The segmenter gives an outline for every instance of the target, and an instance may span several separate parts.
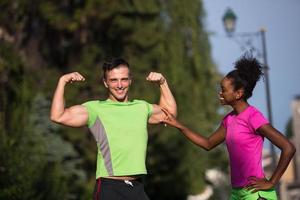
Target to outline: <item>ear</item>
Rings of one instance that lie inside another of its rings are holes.
[[[105,78],[103,78],[103,82],[105,87],[108,88],[108,85]]]
[[[237,100],[241,99],[244,95],[244,89],[238,89],[236,92],[236,98],[235,96],[236,100]]]
[[[131,77],[129,81],[129,85],[130,87],[133,81]]]

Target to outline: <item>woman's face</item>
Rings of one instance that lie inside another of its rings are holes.
[[[232,83],[232,79],[225,77],[221,82],[220,84],[221,90],[219,93],[219,99],[221,104],[224,105],[233,105],[233,103],[235,103],[237,99],[240,99],[238,95],[238,92],[234,90],[234,87]]]

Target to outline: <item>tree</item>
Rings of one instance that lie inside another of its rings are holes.
[[[86,99],[102,99],[106,97],[104,86],[100,88],[101,80],[100,66],[104,59],[110,57],[124,57],[131,65],[135,84],[131,89],[131,98],[145,99],[151,102],[157,102],[159,97],[158,89],[144,80],[149,71],[160,71],[167,77],[178,104],[179,118],[189,126],[200,132],[208,133],[216,127],[219,119],[216,86],[219,75],[211,58],[208,37],[203,24],[204,12],[201,1],[175,1],[155,0],[151,1],[127,0],[123,1],[113,0],[78,0],[10,1],[2,0],[0,4],[0,39],[9,45],[12,53],[7,57],[0,54],[1,90],[1,124],[4,128],[1,141],[15,141],[20,135],[24,138],[38,138],[28,145],[22,143],[22,147],[39,159],[44,158],[42,162],[36,162],[37,166],[45,171],[38,171],[42,177],[45,173],[52,175],[47,182],[50,188],[40,187],[37,192],[34,185],[40,180],[32,180],[32,184],[27,186],[28,192],[41,194],[54,193],[70,199],[87,199],[86,191],[91,191],[95,180],[95,163],[96,145],[90,134],[82,134],[88,129],[54,128],[47,118],[48,100],[52,95],[58,78],[63,72],[80,71],[87,79],[86,83],[66,88],[66,105],[80,104]],[[147,163],[149,175],[145,180],[148,192],[152,199],[184,199],[187,194],[200,193],[205,184],[204,173],[207,168],[218,164],[224,169],[226,165],[221,147],[216,151],[207,153],[190,143],[173,129],[160,126],[150,126],[148,157]],[[79,183],[69,186],[68,182],[72,174],[79,177]],[[31,124],[24,136],[24,128],[11,126],[16,122],[25,127],[27,123]],[[26,113],[31,110],[33,114],[29,123]],[[12,151],[10,157],[21,157]],[[8,62],[20,62],[21,64],[2,64]],[[9,52],[1,45],[2,53]],[[3,186],[7,187],[8,182],[2,181]],[[6,79],[14,73],[14,78]],[[84,190],[81,185],[88,185]],[[70,174],[64,173],[70,169]],[[158,194],[157,190],[165,192]],[[56,148],[57,152],[51,151]]]
[[[217,99],[216,85],[219,76],[211,59],[210,54],[210,48],[208,40],[208,36],[204,29],[203,20],[204,13],[201,2],[189,1],[163,1],[161,13],[165,33],[164,35],[163,52],[160,57],[160,71],[167,72],[168,79],[172,86],[178,105],[179,118],[190,127],[202,133],[209,133],[215,128],[220,117],[217,113],[218,104]],[[181,191],[181,195],[194,194],[200,193],[205,184],[204,175],[205,170],[214,164],[218,164],[224,168],[224,156],[221,152],[222,148],[209,154],[200,149],[189,142],[180,135],[171,132],[176,132],[173,130],[158,130],[164,132],[159,134],[158,145],[163,147],[171,156],[158,153],[159,159],[157,163],[154,163],[154,169],[159,167],[161,162],[159,160],[164,160],[169,164],[167,173],[158,173],[158,179],[163,180],[169,180],[167,184],[160,184],[161,191],[172,191],[158,199],[183,199],[177,192]],[[219,162],[214,159],[217,154],[219,158]],[[152,177],[157,175],[151,173]],[[179,181],[178,185],[174,183]],[[151,164],[149,168],[151,170]]]
[[[28,84],[24,71],[24,66],[19,57],[14,50],[12,46],[6,43],[2,43],[0,46],[0,57],[1,90],[0,94],[1,98],[1,116],[0,121],[1,127],[0,142],[1,140],[0,151],[0,184],[1,190],[0,195],[0,199],[21,199],[21,193],[24,199],[28,199],[34,195],[33,191],[29,189],[34,185],[37,178],[32,175],[35,173],[34,169],[39,168],[40,163],[35,161],[35,157],[30,156],[38,151],[39,147],[33,148],[29,148],[35,138],[31,137],[25,137],[30,130],[30,128],[26,126],[27,122],[25,115],[29,109],[28,104],[29,100],[27,84]]]

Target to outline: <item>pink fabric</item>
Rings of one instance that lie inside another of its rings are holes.
[[[264,174],[262,166],[262,155],[263,143],[264,137],[255,131],[262,126],[269,123],[267,119],[262,115],[262,113],[252,106],[250,106],[240,114],[236,115],[232,112],[225,116],[222,122],[223,125],[226,129],[226,141],[227,149],[229,153],[231,174],[231,182],[233,187],[244,187],[248,183],[247,179],[252,176],[263,178]]]

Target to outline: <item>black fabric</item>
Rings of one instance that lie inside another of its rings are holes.
[[[256,200],[266,200],[268,199],[261,197],[259,194],[259,198]]]
[[[110,179],[104,178],[100,178],[96,180],[96,182],[94,190],[94,195],[93,200],[149,200],[144,190],[144,185],[138,180],[133,180],[129,181]]]

